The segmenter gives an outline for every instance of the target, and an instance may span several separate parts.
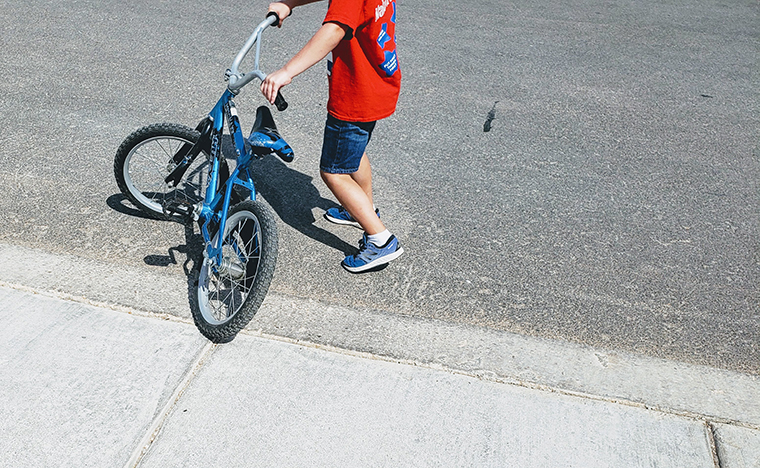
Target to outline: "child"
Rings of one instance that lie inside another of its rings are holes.
[[[381,221],[373,203],[371,167],[365,149],[370,139],[377,120],[390,116],[395,110],[399,93],[401,76],[396,55],[395,34],[395,0],[331,0],[322,26],[301,50],[282,68],[268,75],[261,85],[261,92],[273,104],[278,91],[296,76],[328,56],[329,94],[328,109],[320,167],[321,177],[342,206],[328,210],[325,214],[326,220],[339,224],[347,224],[362,228],[365,232],[359,243],[359,252],[344,259],[341,264],[349,272],[356,273],[372,269],[398,258],[403,252],[397,238],[388,231]],[[280,23],[291,14],[293,8],[320,0],[282,0],[269,5],[269,10],[278,13]]]

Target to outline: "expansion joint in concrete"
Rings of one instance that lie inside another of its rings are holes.
[[[178,401],[207,360],[218,346],[214,343],[208,342],[200,351],[194,362],[190,365],[187,371],[162,409],[155,417],[125,465],[125,468],[136,468],[148,452],[151,446],[158,437],[165,422],[175,407]]]

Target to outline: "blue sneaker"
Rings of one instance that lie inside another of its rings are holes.
[[[350,255],[345,257],[341,264],[348,272],[357,273],[372,269],[387,263],[401,256],[404,251],[396,238],[393,234],[384,246],[379,247],[369,241],[366,232],[359,242],[359,252],[354,255]]]
[[[341,206],[340,207],[328,209],[324,214],[324,218],[328,221],[336,224],[347,225],[353,226],[361,229],[361,225],[355,220],[352,217],[347,210]],[[379,209],[374,209],[379,218]]]

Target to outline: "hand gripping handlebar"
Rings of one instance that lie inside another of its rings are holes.
[[[259,24],[249,38],[241,50],[239,51],[232,64],[225,74],[228,79],[228,88],[231,93],[236,94],[254,78],[258,78],[262,81],[266,78],[266,74],[259,68],[259,61],[261,45],[260,37],[263,30],[270,26],[275,26],[279,24],[280,20],[276,12],[270,12],[264,21]],[[247,73],[240,73],[239,68],[243,60],[254,45],[256,45],[254,63],[254,69]],[[278,91],[275,101],[275,105],[279,111],[285,110],[289,105]]]

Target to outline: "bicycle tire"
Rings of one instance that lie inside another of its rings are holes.
[[[278,238],[276,220],[270,208],[259,201],[248,200],[235,205],[228,214],[223,240],[224,261],[238,262],[225,273],[224,269],[212,265],[212,261],[205,257],[200,269],[197,288],[197,305],[191,309],[198,330],[211,341],[217,343],[229,342],[251,321],[261,305],[268,291],[274,273],[278,252]],[[232,271],[241,272],[241,267],[244,272],[242,278],[236,278]],[[219,233],[217,233],[212,242],[217,245]]]
[[[184,125],[167,123],[147,125],[135,131],[125,138],[117,150],[114,162],[114,173],[118,187],[124,196],[136,207],[153,218],[165,220],[178,219],[178,216],[165,214],[163,210],[163,203],[172,200],[179,200],[195,205],[204,198],[208,175],[208,155],[204,152],[199,155],[185,173],[177,186],[172,188],[167,185],[164,179],[172,170],[171,159],[181,145],[188,143],[195,144],[200,137],[199,132]]]

